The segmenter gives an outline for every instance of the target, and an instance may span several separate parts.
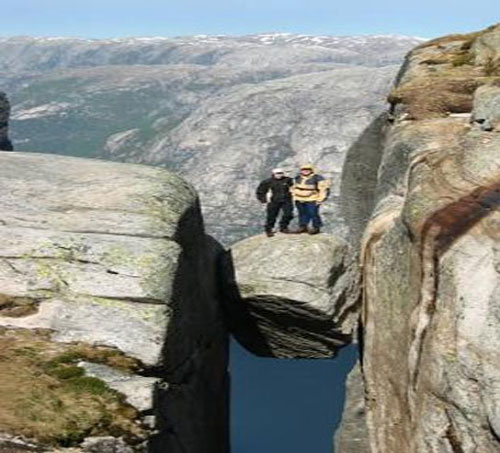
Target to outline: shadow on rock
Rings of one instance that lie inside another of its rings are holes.
[[[163,379],[154,392],[154,411],[157,433],[149,442],[149,453],[225,453],[229,451],[229,394],[228,357],[228,335],[224,324],[218,278],[217,263],[223,250],[220,244],[210,237],[198,233],[204,229],[198,207],[194,206],[191,210],[187,211],[179,223],[175,240],[182,247],[173,287],[172,301],[168,308],[171,312],[167,330],[167,338],[163,348],[163,362],[161,368],[155,371]]]

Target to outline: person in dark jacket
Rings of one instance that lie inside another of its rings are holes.
[[[288,227],[293,217],[293,204],[290,189],[293,184],[292,178],[285,176],[283,169],[277,168],[272,170],[272,177],[261,182],[258,187],[256,193],[257,199],[262,203],[267,204],[267,216],[265,228],[266,235],[270,237],[274,236],[274,226],[281,210],[281,218],[279,224],[279,231],[283,233],[290,233]]]

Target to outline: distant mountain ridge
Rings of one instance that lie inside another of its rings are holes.
[[[331,62],[370,65],[397,63],[410,48],[423,41],[423,39],[399,35],[333,36],[316,36],[285,33],[270,33],[264,34],[241,36],[210,36],[204,35],[171,38],[161,37],[120,38],[100,40],[77,38],[53,37],[20,37],[0,38],[0,50],[2,57],[0,64],[0,70],[7,71],[23,69],[44,70],[62,67],[96,66],[102,64],[172,64],[187,63],[209,65],[226,62],[226,56],[254,47],[271,47],[294,46],[296,51],[302,47],[310,52],[311,62]],[[140,49],[141,53],[130,54]]]
[[[371,121],[385,109],[385,99],[405,54],[423,39],[400,36],[316,36],[269,33],[249,36],[204,36],[169,38],[125,38],[106,40],[14,37],[0,39],[0,84],[9,96],[12,105],[11,136],[18,150],[48,152],[164,166],[179,172],[196,186],[202,198],[208,230],[220,239],[230,242],[257,232],[262,221],[261,207],[254,201],[254,186],[276,165],[284,166],[292,173],[300,161],[309,160],[334,179],[340,174],[346,151]],[[325,212],[337,229],[343,227],[336,203],[330,203]],[[338,194],[338,181],[334,181],[333,202]]]

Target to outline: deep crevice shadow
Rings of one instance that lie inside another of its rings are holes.
[[[230,453],[229,430],[228,333],[223,321],[222,298],[217,267],[219,256],[223,251],[222,246],[208,235],[195,233],[205,231],[198,202],[185,212],[178,224],[175,240],[181,248],[172,288],[171,307],[167,336],[162,349],[162,360],[155,373],[163,379],[154,391],[154,411],[157,433],[148,440],[148,453]]]
[[[388,115],[385,111],[372,121],[347,152],[342,171],[341,180],[340,197],[339,201],[342,213],[350,231],[350,243],[357,245],[370,218],[375,204],[375,195],[378,179],[378,170],[382,160],[384,148],[385,134],[388,124]]]
[[[231,250],[227,250],[220,256],[219,267],[221,273],[220,280],[222,282],[223,300],[223,305],[225,320],[230,332],[235,338],[244,348],[258,356],[265,357],[272,357],[273,353],[272,349],[268,343],[266,337],[261,331],[255,317],[251,313],[248,305],[242,298],[236,279],[233,259]]]

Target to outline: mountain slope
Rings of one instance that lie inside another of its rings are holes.
[[[323,37],[283,34],[268,34],[242,37],[131,38],[104,41],[58,38],[0,38],[0,80],[7,89],[12,105],[11,134],[17,149],[102,158],[164,166],[175,170],[190,179],[201,194],[209,231],[227,243],[246,236],[260,229],[262,213],[253,196],[254,187],[274,166],[281,165],[293,173],[301,160],[312,160],[326,174],[334,177],[340,173],[346,151],[356,138],[385,107],[385,98],[404,54],[422,40],[402,36]],[[334,203],[325,210],[336,230],[342,230],[343,222]],[[335,196],[339,190],[335,177]]]

